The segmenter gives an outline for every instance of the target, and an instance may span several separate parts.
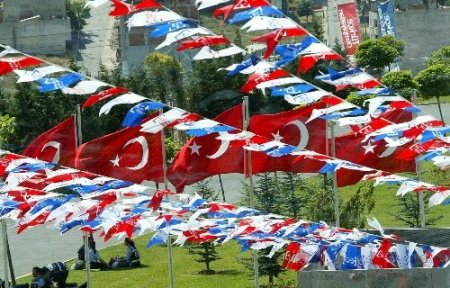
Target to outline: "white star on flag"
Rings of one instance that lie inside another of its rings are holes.
[[[364,145],[362,146],[365,151],[364,154],[366,154],[370,152],[370,153],[374,153],[374,150],[377,146],[378,145],[372,146],[371,140],[370,142],[369,140],[367,145]]]
[[[121,166],[119,164],[120,159],[119,155],[115,155],[117,156],[113,159],[109,161],[113,164],[113,167],[117,167]]]
[[[196,145],[198,144],[196,142],[192,142],[194,143],[188,147],[191,149],[191,155],[195,153],[195,154],[200,155],[199,149],[203,146]]]
[[[274,140],[277,141],[281,141],[284,137],[281,136],[279,130],[276,130],[278,131],[274,134],[275,133],[271,133],[273,137]]]

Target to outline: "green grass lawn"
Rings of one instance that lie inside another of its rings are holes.
[[[194,256],[188,254],[188,248],[175,246],[173,248],[174,278],[175,287],[190,288],[207,288],[216,287],[239,288],[253,287],[253,275],[238,261],[238,257],[251,257],[250,252],[241,253],[236,242],[231,241],[217,247],[216,250],[221,258],[211,264],[211,269],[215,270],[217,274],[211,275],[205,275],[198,273],[205,268],[204,264],[196,262]],[[146,245],[151,236],[145,235],[134,239],[140,252],[142,266],[138,268],[128,269],[92,272],[91,274],[92,282],[92,287],[99,288],[138,288],[147,287],[158,288],[169,287],[168,258],[168,251],[167,247],[157,246],[147,249]],[[107,262],[111,257],[125,254],[125,247],[122,245],[116,245],[99,251],[101,256]],[[86,277],[86,271],[71,271],[68,278],[68,282],[75,282],[79,285],[85,281]],[[275,283],[291,281],[295,281],[296,277],[296,273],[291,271],[286,271],[279,279],[275,279]],[[268,281],[268,277],[260,277],[260,283],[263,288]],[[29,282],[31,277],[29,276],[20,279],[18,282],[23,283]],[[68,262],[68,268],[73,262]],[[284,288],[291,288],[288,285]]]

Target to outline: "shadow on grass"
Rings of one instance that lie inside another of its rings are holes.
[[[216,271],[215,275],[231,275],[229,276],[237,275],[241,274],[241,272],[237,270],[233,269],[229,270],[226,270]]]
[[[126,271],[140,269],[145,269],[149,267],[150,267],[150,265],[142,264],[140,266],[136,267],[124,267],[112,269],[104,270],[93,270],[91,271],[100,272],[111,272],[122,271]]]

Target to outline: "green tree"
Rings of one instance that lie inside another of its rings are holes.
[[[66,7],[67,15],[70,19],[72,31],[81,31],[86,24],[86,20],[90,17],[90,9],[88,8],[84,8],[85,2],[86,1],[74,0],[66,0]]]
[[[298,7],[297,14],[301,17],[306,17],[307,22],[309,20],[309,16],[312,16],[313,12],[312,5],[312,1],[310,0],[300,0]]]
[[[400,71],[392,71],[384,74],[381,80],[385,85],[393,89],[402,96],[407,99],[410,99],[411,97],[412,90],[417,88],[417,84],[413,81],[413,77],[411,71],[407,70],[402,70]]]
[[[363,228],[365,224],[367,216],[368,216],[375,206],[374,190],[373,183],[364,182],[360,184],[356,191],[350,198],[350,199],[343,204],[340,210],[340,226],[347,228]]]
[[[275,178],[269,177],[269,173],[264,173],[259,178],[257,182],[254,190],[254,194],[256,199],[255,204],[255,208],[259,210],[263,213],[269,213],[282,214],[282,204],[284,200],[282,193],[278,188]]]
[[[418,193],[411,194],[411,193],[401,197],[397,197],[397,201],[396,206],[399,207],[399,211],[397,213],[387,212],[392,216],[409,227],[420,227],[421,223],[420,214],[419,197]],[[425,211],[424,209],[425,217],[425,225],[428,226],[435,225],[437,221],[443,218],[443,215],[432,217],[428,217],[430,210],[427,204],[431,195],[430,193],[424,193],[424,199]]]
[[[382,69],[387,66],[388,66],[394,62],[396,57],[399,55],[397,50],[393,47],[389,45],[385,42],[379,39],[370,39],[360,43],[356,50],[355,56],[356,62],[358,66],[363,67],[376,72],[377,76],[381,78]]]
[[[5,115],[0,115],[0,149],[9,149],[8,145],[9,141],[9,138],[13,135],[15,131],[14,126],[15,118],[11,117],[7,114]]]
[[[278,173],[277,182],[278,189],[280,189],[284,200],[282,204],[283,206],[283,215],[291,217],[296,218],[300,215],[302,207],[306,201],[307,197],[303,194],[298,193],[298,189],[302,189],[308,185],[304,179],[297,175],[293,173]]]
[[[402,56],[404,51],[405,46],[405,42],[401,40],[395,38],[395,37],[391,35],[387,35],[377,39],[383,42],[390,46],[395,48],[398,54],[398,56]]]
[[[356,94],[358,93],[352,92],[347,96],[346,101],[363,108],[367,106],[367,102],[364,102],[367,100],[376,97],[376,95],[368,95],[360,96]]]
[[[210,265],[213,262],[220,259],[216,250],[214,243],[210,241],[208,241],[201,243],[189,244],[188,254],[197,256],[196,257],[195,261],[199,263],[205,263],[205,269],[199,272],[202,274],[206,274],[208,275],[215,274],[215,271],[211,269]],[[217,199],[217,194],[210,186],[208,181],[200,181],[195,186],[195,192],[199,195],[204,199],[215,200]]]
[[[332,186],[332,177],[328,177],[327,175],[321,175],[317,178],[323,177],[323,182],[320,184],[312,182],[308,186],[304,187],[303,193],[305,193],[310,196],[304,210],[305,217],[311,221],[317,222],[324,221],[331,224],[335,223],[334,204],[334,200]]]
[[[347,53],[346,51],[338,40],[337,37],[334,41],[334,44],[332,48],[334,52],[335,52],[344,58],[347,61],[333,61],[331,67],[334,69],[339,70],[343,70],[346,68],[347,62],[349,58]]]
[[[75,109],[78,99],[70,95],[66,95],[58,91],[47,93],[43,93],[39,92],[34,84],[28,83],[17,83],[16,88],[17,92],[12,95],[10,99],[10,103],[7,113],[16,119],[15,132],[10,138],[11,151],[14,152],[20,152],[34,139],[43,132],[49,129],[68,117],[71,114],[75,113]]]
[[[164,103],[168,103],[181,108],[185,108],[185,94],[183,82],[183,68],[180,62],[173,57],[162,53],[153,52],[148,55],[145,60],[145,73],[151,87],[151,90],[147,90],[144,95],[151,97],[149,98],[158,99]]]
[[[195,112],[205,117],[212,119],[225,110],[239,104],[242,100],[242,94],[238,92],[240,87],[244,82],[244,76],[240,75],[230,78],[221,73],[216,72],[220,68],[226,67],[231,64],[231,59],[227,58],[216,59],[207,61],[203,60],[194,62],[193,66],[194,72],[190,73],[188,81],[189,109],[190,111]]]
[[[312,16],[311,27],[312,34],[316,36],[315,37],[321,41],[324,41],[324,32],[323,27],[321,22],[321,18],[318,17],[313,14]]]
[[[436,64],[443,64],[450,65],[450,46],[445,46],[447,47],[442,47],[442,48],[431,53],[431,54],[427,62],[427,66],[430,66]]]
[[[422,96],[426,99],[436,97],[439,111],[442,123],[444,120],[440,100],[440,96],[450,95],[450,66],[443,63],[437,63],[429,66],[425,69],[420,72],[414,79]]]

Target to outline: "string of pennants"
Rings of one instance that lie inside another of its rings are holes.
[[[74,119],[72,117],[40,136],[24,151],[24,155],[51,161],[57,156],[60,164],[137,183],[147,180],[163,182],[161,130],[171,127],[183,131],[194,137],[181,149],[168,171],[168,180],[181,192],[185,185],[192,184],[213,175],[228,173],[239,173],[246,174],[244,162],[244,150],[253,152],[252,170],[255,174],[264,172],[281,171],[301,173],[338,173],[338,184],[342,186],[356,183],[360,180],[375,180],[375,184],[401,184],[397,195],[404,195],[409,192],[430,191],[434,192],[430,199],[429,206],[443,203],[450,193],[448,187],[434,185],[400,176],[352,162],[335,158],[310,150],[304,143],[297,146],[290,145],[269,138],[275,134],[269,128],[267,117],[277,119],[284,124],[304,116],[304,122],[313,125],[315,131],[320,130],[314,121],[322,121],[324,129],[325,120],[319,117],[333,113],[333,107],[323,108],[327,104],[342,100],[333,95],[313,105],[280,114],[258,115],[250,120],[249,131],[243,131],[237,127],[243,127],[242,108],[238,106],[226,111],[213,120],[207,119],[179,108],[173,108],[159,115],[154,113],[144,119],[145,114],[149,111],[164,107],[171,108],[167,105],[130,92],[120,87],[112,87],[89,97],[83,105],[83,109],[114,96],[120,95],[109,101],[100,108],[99,115],[107,114],[115,106],[121,104],[136,104],[125,116],[123,124],[126,128],[83,144],[74,151],[75,143]],[[425,141],[413,145],[427,147],[432,140],[431,150],[442,144],[430,153],[448,150],[448,141],[446,137],[434,138],[441,131],[431,127],[442,123],[429,116],[420,116],[408,122],[391,125],[403,133],[416,136]],[[368,138],[373,137],[377,141],[386,137],[385,128],[362,127],[359,132],[360,137]],[[56,148],[58,153],[52,152],[47,159],[41,157],[54,136],[63,137]],[[403,150],[400,156],[407,158],[419,154],[414,149]],[[32,65],[44,62],[31,56],[21,56],[17,59],[35,59]],[[85,87],[95,82],[95,87],[106,84],[95,80],[86,80]],[[63,87],[77,91],[83,82],[79,82],[73,87]],[[16,54],[21,52],[8,48],[1,52],[5,56],[5,51]],[[39,78],[44,85],[50,85],[47,79]],[[22,70],[20,73],[30,75],[34,72]],[[366,157],[361,161],[372,162],[373,158]],[[362,149],[375,151],[374,145]],[[379,164],[389,163],[385,157]],[[206,150],[203,156],[200,150],[202,146]],[[60,142],[69,143],[64,149]],[[222,164],[225,156],[227,161],[227,165]],[[298,124],[297,129],[302,130],[303,126]],[[280,126],[275,126],[275,130],[279,131]],[[349,151],[347,146],[341,151]],[[340,102],[337,106],[347,104]],[[358,140],[355,145],[361,146]]]
[[[29,227],[52,223],[62,234],[76,227],[87,232],[99,232],[106,242],[113,236],[126,235],[130,238],[137,234],[152,233],[146,247],[165,244],[169,236],[177,237],[174,244],[182,246],[186,243],[200,243],[211,241],[217,245],[234,240],[241,246],[241,251],[266,249],[271,248],[268,258],[285,247],[285,254],[282,266],[286,269],[298,271],[305,268],[311,263],[317,263],[330,270],[386,268],[441,267],[448,265],[450,258],[450,249],[402,241],[394,235],[385,235],[383,229],[376,219],[368,219],[369,225],[378,230],[382,236],[373,235],[362,231],[332,227],[323,222],[318,223],[288,218],[274,214],[262,214],[258,210],[202,199],[199,195],[176,194],[167,190],[155,190],[151,195],[151,188],[133,183],[61,166],[55,164],[3,151],[0,163],[0,174],[6,180],[4,186],[0,188],[0,219],[12,219],[17,221],[19,234]],[[15,185],[18,179],[27,179],[19,186]]]
[[[214,13],[215,18],[222,17],[223,23],[232,24],[245,22],[241,29],[250,29],[248,31],[275,30],[267,34],[257,37],[251,41],[268,43],[263,60],[253,54],[240,63],[225,68],[229,77],[240,73],[251,75],[240,91],[248,94],[256,88],[261,89],[264,94],[268,88],[272,97],[282,97],[292,105],[306,105],[331,96],[330,92],[325,91],[279,68],[299,58],[298,71],[304,74],[320,60],[346,61],[342,57],[286,16],[276,7],[264,0],[253,0],[251,1],[238,1],[216,9]],[[335,86],[337,91],[350,87],[362,90],[356,94],[363,96],[368,95],[386,96],[367,100],[367,110],[339,99],[332,103],[327,103],[330,109],[318,112],[323,118],[334,120],[341,126],[350,126],[363,125],[369,127],[373,119],[383,119],[396,123],[405,121],[410,113],[417,113],[421,110],[402,97],[395,95],[395,91],[382,85],[379,81],[358,67],[354,67],[344,71],[336,71],[328,67],[328,74],[316,76],[316,79]],[[217,35],[194,21],[186,18],[162,6],[154,0],[147,3],[153,9],[144,11],[140,4],[132,5],[113,0],[114,8],[109,15],[120,17],[127,17],[128,28],[147,26],[150,31],[149,37],[166,37],[155,49],[178,44],[177,50],[201,48],[192,60],[209,59],[230,56],[228,52],[213,51],[210,46],[223,45],[232,46],[232,50],[237,51],[225,36]],[[446,167],[450,162],[449,156],[443,156],[448,150],[448,144],[441,143],[449,140],[444,135],[449,131],[449,127],[439,127],[443,124],[429,119],[415,125],[434,127],[427,131],[427,135],[434,134],[440,144],[430,142],[426,144],[429,153],[424,159],[431,160],[439,167]],[[419,134],[411,135],[410,131],[404,131],[409,124],[393,126],[387,124],[381,132],[385,135],[377,137],[387,142],[391,150],[410,142],[409,150],[422,149],[425,139],[421,140],[419,145],[413,146],[412,142]],[[231,2],[229,1],[195,1],[199,11]],[[304,37],[299,44],[281,44],[282,37]],[[86,3],[86,7],[97,7],[107,2],[95,0]],[[278,61],[271,63],[265,60],[273,52],[277,53]],[[400,110],[405,112],[401,118]],[[362,142],[369,140],[365,137]],[[226,47],[223,51],[230,51]],[[210,42],[207,37],[212,37]],[[382,105],[389,102],[388,106]],[[409,158],[414,158],[411,153]]]
[[[219,173],[244,172],[242,150],[252,151],[255,155],[254,172],[279,171],[333,173],[338,170],[338,178],[346,184],[339,172],[355,171],[361,175],[353,179],[375,180],[375,184],[400,184],[399,195],[414,191],[433,191],[429,205],[443,204],[450,192],[447,187],[437,186],[353,163],[358,161],[372,163],[367,157],[351,162],[323,155],[324,145],[299,142],[296,146],[280,142],[279,126],[272,131],[259,130],[258,120],[265,121],[264,115],[254,118],[253,130],[242,131],[242,118],[242,107],[235,107],[212,120],[158,102],[97,80],[89,78],[52,64],[29,71],[19,69],[48,63],[2,45],[4,50],[0,52],[0,76],[13,72],[19,76],[18,82],[36,82],[41,93],[60,90],[64,93],[78,95],[91,95],[83,105],[84,109],[101,101],[110,100],[100,108],[99,116],[107,114],[118,104],[136,104],[124,118],[124,129],[84,144],[76,150],[64,155],[62,146],[52,146],[59,152],[51,154],[51,161],[108,176],[101,176],[68,168],[52,173],[55,165],[5,152],[1,160],[5,184],[1,189],[9,195],[2,195],[2,217],[18,219],[19,233],[28,227],[54,221],[62,233],[79,225],[88,232],[102,226],[105,240],[117,233],[132,233],[136,230],[145,231],[146,227],[159,228],[152,243],[157,243],[169,234],[180,235],[193,241],[202,241],[214,234],[198,223],[188,221],[185,227],[198,227],[199,231],[193,229],[180,232],[167,223],[180,216],[180,203],[169,204],[162,202],[173,214],[143,225],[131,212],[142,215],[148,212],[133,206],[109,205],[122,197],[129,197],[132,204],[141,196],[146,197],[149,208],[155,207],[169,191],[156,191],[152,197],[144,194],[150,188],[132,183],[147,180],[162,182],[162,160],[156,151],[161,151],[160,134],[164,128],[173,127],[194,136],[181,150],[168,172],[169,179],[180,191],[187,185]],[[353,127],[355,143],[364,148],[363,155],[369,155],[382,140],[397,149],[407,143],[412,144],[401,151],[400,156],[410,160],[422,153],[421,159],[432,160],[442,168],[448,167],[450,160],[444,154],[449,150],[448,127],[443,127],[441,122],[429,116],[421,116],[406,122],[386,120],[389,114],[398,110],[417,111],[410,103],[398,96],[382,97],[369,99],[369,113],[361,117],[341,118],[341,112],[348,110],[344,116],[352,115],[359,107],[346,102],[301,80],[296,80],[280,68],[266,74],[253,74],[241,91],[249,93],[255,88],[270,88],[275,96],[284,96],[286,100],[300,96],[301,101],[292,104],[314,104],[293,111],[304,117],[300,123],[294,122],[296,128],[308,131],[307,124],[319,127],[318,122],[336,118],[339,124],[367,124],[362,127]],[[329,258],[326,267],[338,269],[369,268],[373,265],[385,268],[411,266],[410,258],[416,253],[426,268],[444,266],[446,249],[411,244],[410,247],[394,245],[387,239],[372,242],[368,251],[350,230],[348,237],[359,241],[354,242],[330,232],[346,229],[332,228],[323,223],[316,223],[308,239],[301,243],[275,240],[266,235],[253,235],[245,240],[239,239],[244,248],[289,246],[284,265],[289,269],[299,270],[307,263]],[[308,241],[322,237],[321,230],[324,226],[327,234],[346,241],[341,247],[335,246],[325,253],[322,244],[312,244]],[[149,0],[131,6],[120,1],[112,2],[138,15],[142,9],[155,9]],[[214,165],[214,161],[231,152],[237,153],[233,165]],[[103,151],[111,154],[93,155],[95,144],[103,146],[116,138],[116,143]],[[72,194],[62,196],[51,191],[62,188],[71,189],[81,197],[80,203]],[[37,138],[38,144],[27,152],[42,151],[49,142]],[[263,224],[260,216],[249,229],[264,227],[273,230],[272,224]],[[184,48],[217,41],[211,39],[182,44]],[[282,114],[272,114],[272,118],[298,119],[299,115]],[[70,118],[61,124],[65,128],[74,129],[74,119]],[[171,109],[161,114],[155,113],[145,118],[146,113],[160,108]],[[228,68],[230,74],[242,72],[241,68],[246,65],[241,63],[234,68]],[[266,62],[251,54],[250,61],[256,65]],[[154,26],[154,31],[162,31],[173,24]],[[383,95],[389,88],[377,88],[372,90]],[[335,71],[330,70],[329,81],[337,80]],[[209,149],[204,156],[203,162],[197,158],[205,148]],[[181,202],[185,203],[190,196],[178,194]],[[341,257],[346,265],[336,265],[336,257]],[[52,73],[68,73],[55,77],[46,77]],[[307,93],[317,92],[313,102]],[[124,159],[127,155],[138,155],[137,159]],[[237,227],[245,226],[249,221],[237,222]],[[212,211],[201,211],[189,208],[190,212],[206,213]],[[120,220],[102,222],[101,217]],[[264,216],[273,223],[278,217]],[[121,181],[110,177],[124,177],[131,177]],[[387,101],[392,103],[386,108],[381,105]],[[366,259],[379,259],[380,263],[371,262]],[[285,87],[279,86],[293,83],[297,86]],[[307,150],[312,144],[317,152]],[[363,72],[355,70],[346,76]],[[373,115],[384,115],[372,121]],[[182,27],[190,27],[188,22],[183,22]],[[97,165],[102,158],[107,164]],[[58,220],[71,219],[74,214],[73,222]],[[387,259],[396,254],[397,260]],[[391,253],[392,247],[396,247],[397,252]],[[217,42],[229,43],[222,38]],[[379,253],[380,257],[367,257]],[[310,229],[299,224],[300,229]],[[41,136],[50,138],[51,133]],[[223,239],[216,235],[213,240]],[[53,209],[62,208],[53,214]],[[232,235],[240,234],[233,230]],[[166,228],[170,231],[159,232]],[[360,142],[368,143],[365,147]],[[213,170],[220,167],[221,171]]]

